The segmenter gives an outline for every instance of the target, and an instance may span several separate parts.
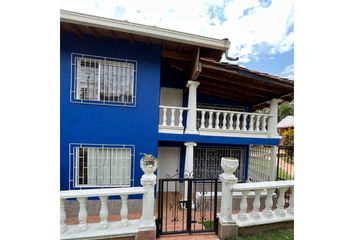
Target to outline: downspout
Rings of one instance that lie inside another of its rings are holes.
[[[239,57],[235,57],[235,58],[229,56],[228,54],[229,48],[225,50],[225,58],[230,61],[238,61],[239,59]]]

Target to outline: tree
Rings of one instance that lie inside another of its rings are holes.
[[[293,101],[291,102],[284,102],[278,105],[278,122],[279,122],[283,119],[288,116],[294,116],[294,105]],[[269,114],[269,107],[266,107],[266,108],[259,110],[258,110],[255,112]]]
[[[278,105],[278,122],[279,122],[283,119],[288,116],[294,116],[294,103],[292,102],[285,102]]]

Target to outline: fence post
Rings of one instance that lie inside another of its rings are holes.
[[[236,183],[238,179],[234,176],[233,172],[236,170],[239,165],[239,161],[236,159],[226,158],[222,158],[221,161],[221,166],[223,170],[223,172],[219,177],[222,183],[222,190],[221,205],[220,220],[224,222],[232,222],[231,213],[232,215],[232,186]]]
[[[237,179],[233,174],[239,165],[239,161],[237,159],[229,158],[221,158],[221,166],[224,172],[218,177],[222,183],[221,210],[220,208],[218,236],[223,239],[223,238],[233,236],[237,233],[236,223],[232,219],[232,186],[237,183]]]
[[[144,173],[141,179],[141,184],[146,192],[143,195],[142,215],[139,228],[139,231],[136,239],[140,240],[141,239],[152,239],[152,240],[156,238],[156,229],[154,215],[154,204],[155,206],[154,198],[154,187],[156,183],[156,176],[154,173],[157,168],[157,161],[154,166],[145,166],[141,161],[140,166]]]

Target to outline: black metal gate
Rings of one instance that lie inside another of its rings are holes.
[[[158,210],[158,217],[156,221],[157,231],[157,238],[161,235],[170,234],[186,233],[215,232],[217,231],[217,198],[218,178],[184,178],[182,179],[159,179],[157,202]]]
[[[294,178],[294,147],[292,146],[280,146],[278,147],[277,160],[277,180],[293,180]]]

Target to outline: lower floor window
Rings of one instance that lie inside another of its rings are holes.
[[[132,152],[132,148],[128,147],[123,147],[87,146],[82,145],[74,147],[75,165],[75,178],[76,186],[80,187],[84,186],[88,187],[107,186],[130,186],[131,176],[131,166],[133,153]]]

